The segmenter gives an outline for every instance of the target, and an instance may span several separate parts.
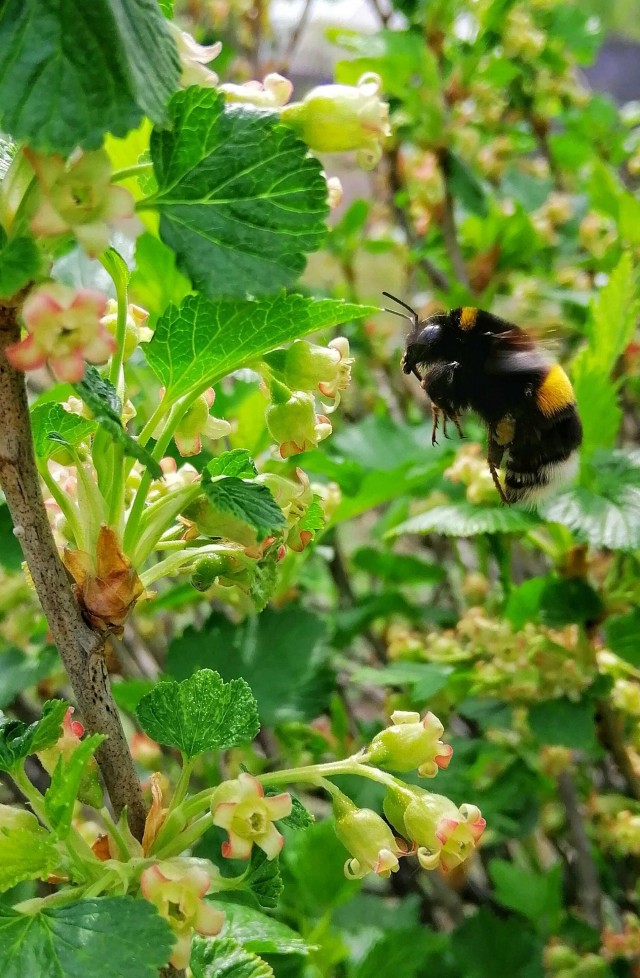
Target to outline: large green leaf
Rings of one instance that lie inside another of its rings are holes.
[[[246,523],[255,529],[259,541],[285,525],[285,517],[275,501],[268,487],[258,483],[244,480],[240,478],[223,476],[212,479],[205,469],[202,480],[202,487],[210,503],[219,513],[228,514]]]
[[[0,892],[4,892],[23,880],[34,879],[46,879],[59,862],[59,854],[56,849],[54,837],[39,825],[34,816],[22,811],[19,815],[21,824],[0,830]]]
[[[0,973],[5,978],[95,978],[157,978],[158,968],[167,963],[175,938],[169,926],[150,903],[127,896],[78,901],[60,908],[47,909],[37,914],[22,914],[5,907],[0,908]]]
[[[32,279],[36,277],[40,269],[42,258],[35,240],[29,237],[18,237],[7,240],[6,232],[0,227],[0,297],[8,297],[13,295],[17,292]]]
[[[136,711],[139,722],[148,735],[162,744],[176,747],[189,759],[207,751],[223,750],[253,739],[259,730],[257,705],[249,687],[243,679],[235,679],[225,684],[218,673],[208,669],[202,669],[181,683],[171,680],[158,682],[152,691],[142,697]]]
[[[212,900],[211,903],[225,914],[225,920],[220,938],[230,938],[248,950],[258,954],[283,954],[306,955],[309,949],[305,941],[291,928],[280,922],[249,906]]]
[[[541,510],[547,520],[562,524],[573,530],[578,538],[584,540],[594,547],[625,551],[631,551],[640,547],[640,453],[605,452],[596,454],[588,471],[592,481],[588,489],[581,487],[569,491],[548,502]]]
[[[223,95],[209,88],[191,88],[176,94],[170,102],[171,129],[154,129],[151,140],[151,153],[159,189],[150,201],[160,214],[160,237],[176,253],[179,267],[190,277],[195,287],[212,296],[243,296],[273,292],[292,283],[305,268],[306,254],[319,248],[326,233],[325,220],[328,213],[327,188],[320,163],[309,155],[307,146],[278,121],[278,115],[239,105],[226,105]]]
[[[330,327],[375,313],[375,307],[353,305],[333,300],[315,300],[296,295],[281,295],[259,301],[213,302],[201,294],[187,296],[180,306],[170,306],[159,320],[153,338],[145,349],[147,360],[165,388],[167,397],[171,402],[186,394],[194,394],[202,391],[233,371],[279,346],[314,331]]]
[[[636,608],[627,614],[614,616],[609,619],[606,624],[606,641],[609,648],[618,656],[637,668],[640,668],[640,610]]]
[[[544,933],[549,933],[558,925],[562,907],[562,876],[561,865],[557,864],[545,873],[535,873],[504,860],[494,859],[489,864],[489,873],[494,884],[496,900],[502,905],[517,912],[528,918],[536,928]]]
[[[274,978],[274,972],[269,964],[230,938],[222,939],[218,938],[206,941],[197,937],[193,942],[190,963],[193,978]]]
[[[422,534],[432,533],[456,536],[472,536],[482,534],[513,533],[525,532],[535,526],[539,521],[533,514],[511,507],[497,507],[478,506],[464,501],[453,505],[441,505],[413,517],[390,530],[385,536],[394,537],[411,533]]]
[[[37,458],[43,460],[47,459],[60,450],[60,439],[74,447],[94,433],[97,426],[95,422],[69,412],[60,403],[50,402],[34,407],[31,413],[31,420],[34,442],[34,448]],[[51,437],[55,435],[60,437],[57,440]]]
[[[35,685],[52,674],[60,662],[59,657],[55,649],[47,648],[36,654],[28,655],[16,648],[10,647],[0,652],[0,710],[12,703],[17,694],[29,687]]]
[[[266,909],[273,909],[277,907],[283,890],[283,883],[278,860],[268,858],[260,847],[254,846],[251,853],[250,864],[243,876],[243,883],[251,892],[260,906]],[[253,948],[253,950],[260,950],[260,948]],[[234,935],[230,931],[230,937]]]
[[[154,0],[69,0],[53,3],[48,0],[5,0],[0,10],[0,127],[6,132],[40,150],[68,155],[77,145],[94,150],[101,145],[106,131],[121,136],[137,126],[144,114],[160,124],[166,120],[166,104],[179,79],[180,66],[174,41]]]
[[[0,771],[10,771],[31,753],[35,753],[55,743],[61,733],[61,724],[69,704],[61,700],[51,700],[44,704],[41,719],[28,725],[21,721],[12,721],[0,713]]]
[[[312,719],[320,714],[327,703],[335,683],[326,663],[327,622],[320,616],[301,608],[290,607],[281,611],[267,610],[257,617],[247,619],[240,625],[233,624],[222,615],[212,615],[202,631],[190,628],[170,644],[167,660],[167,671],[180,678],[203,666],[215,667],[227,681],[241,676],[247,680],[257,701],[262,722],[268,726],[280,721],[299,719]]]

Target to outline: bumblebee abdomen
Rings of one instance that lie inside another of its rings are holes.
[[[540,403],[536,398],[537,411],[528,417],[520,418],[515,426],[513,438],[509,446],[506,461],[505,492],[508,502],[521,502],[532,505],[553,492],[577,475],[579,463],[578,450],[582,441],[582,426],[574,402],[561,407],[556,404],[553,414],[544,414]]]

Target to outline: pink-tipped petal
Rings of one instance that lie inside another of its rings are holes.
[[[225,921],[225,914],[203,901],[200,905],[196,918],[195,924],[195,928],[198,933],[205,936],[215,936],[220,933]]]
[[[457,827],[461,823],[458,821],[453,819],[441,818],[438,823],[435,834],[439,841],[444,845],[450,835]]]
[[[244,860],[250,858],[252,847],[252,841],[245,839],[230,831],[229,832],[229,838],[228,842],[224,842],[221,847],[221,852],[223,857]]]
[[[231,825],[238,802],[220,802],[215,807],[212,814],[213,824],[217,826],[228,830]]]
[[[265,797],[264,804],[269,816],[273,820],[277,820],[286,817],[291,814],[292,806],[292,798],[287,792],[272,796]]]
[[[442,744],[438,755],[436,755],[434,759],[439,769],[445,769],[448,767],[453,755],[453,746],[446,744]]]
[[[267,830],[261,838],[255,840],[257,845],[262,849],[270,860],[276,857],[282,849],[284,844],[284,837],[280,834],[271,822]]]
[[[35,291],[26,299],[22,311],[22,319],[30,331],[38,326],[43,319],[47,319],[51,316],[55,316],[66,310],[68,304],[66,300],[66,287],[52,285],[43,287]]]
[[[85,372],[85,361],[80,350],[75,350],[65,356],[60,358],[51,357],[49,361],[51,368],[58,379],[65,382],[74,383],[81,381]]]
[[[16,370],[26,371],[41,368],[46,362],[46,358],[35,342],[34,338],[31,334],[23,340],[6,348],[6,354],[9,361]]]
[[[156,863],[143,871],[140,880],[140,888],[145,898],[152,901],[155,894],[161,893],[163,887],[169,880],[160,870]]]

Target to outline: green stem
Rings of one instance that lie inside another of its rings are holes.
[[[152,162],[145,162],[136,164],[116,170],[112,174],[110,179],[112,183],[122,182],[127,179],[148,173],[153,172],[153,166]]]
[[[9,772],[12,778],[23,794],[27,799],[34,813],[42,824],[51,831],[51,826],[45,813],[43,797],[30,781],[25,773],[23,763],[19,767]]]
[[[181,855],[186,849],[190,849],[213,824],[210,811],[202,815],[193,821],[175,838],[159,849],[154,851],[154,855],[158,858],[163,859]]]
[[[195,762],[193,758],[188,758],[183,755],[182,760],[182,768],[170,805],[170,811],[174,810],[181,804],[185,797],[188,789],[190,779]]]
[[[128,517],[124,535],[123,546],[124,552],[129,555],[134,551],[138,533],[138,528],[143,512],[148,492],[152,481],[152,477],[148,470],[145,470]],[[159,462],[164,456],[175,429],[184,415],[190,408],[195,398],[194,396],[187,396],[179,402],[174,404],[161,434],[152,453],[152,457]],[[149,427],[150,421],[145,428]]]
[[[108,832],[113,838],[120,851],[123,861],[128,861],[131,857],[124,838],[117,824],[112,818],[107,808],[101,809],[100,813]]]
[[[113,443],[113,480],[111,485],[110,496],[108,504],[108,525],[121,532],[121,525],[124,507],[125,486],[124,471],[124,453],[121,445]]]
[[[77,887],[67,887],[41,898],[35,898],[24,901],[14,906],[13,910],[25,914],[35,914],[47,908],[65,905],[79,900],[84,898],[87,887],[83,886]]]
[[[140,567],[151,553],[158,542],[186,506],[203,491],[199,481],[185,488],[176,490],[147,507],[140,521],[138,529],[138,540],[132,558],[133,565]]]
[[[38,470],[40,475],[52,496],[60,508],[72,531],[75,543],[78,549],[84,549],[84,531],[75,506],[67,496],[62,491],[49,471],[46,462],[37,462]]]

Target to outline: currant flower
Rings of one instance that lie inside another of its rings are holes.
[[[218,75],[205,66],[218,57],[222,49],[221,41],[208,46],[199,45],[192,36],[186,32],[182,31],[171,21],[167,21],[166,25],[175,40],[182,67],[180,83],[183,88],[195,85],[202,87],[217,88],[219,80]]]
[[[272,384],[272,395],[275,401],[267,409],[265,417],[268,429],[278,445],[280,456],[285,459],[291,456],[317,447],[319,442],[330,435],[332,430],[331,422],[325,415],[316,415],[314,398],[310,393],[303,391],[289,391],[281,401],[278,393],[274,394],[274,388]]]
[[[225,94],[226,101],[233,102],[247,103],[264,108],[279,108],[285,105],[290,99],[293,89],[293,85],[288,79],[277,73],[271,73],[266,75],[262,83],[255,81],[249,81],[241,85],[233,84],[223,84],[218,89]]]
[[[285,840],[272,823],[291,814],[292,800],[288,792],[266,797],[260,781],[244,771],[237,779],[224,782],[214,790],[211,800],[211,809],[214,825],[224,828],[228,833],[228,841],[222,844],[222,855],[226,858],[249,859],[254,842],[264,851],[268,859],[274,859],[282,849]]]
[[[429,792],[416,786],[396,785],[389,788],[384,803],[384,811],[391,824],[405,837],[411,840],[417,847],[417,858],[424,869],[434,869],[438,867],[447,872],[464,862],[473,852],[485,828],[486,823],[478,808],[472,805],[463,805],[459,808],[447,797]]]
[[[360,809],[345,796],[340,794],[334,796],[333,802],[336,836],[353,856],[345,863],[344,872],[347,877],[353,879],[361,878],[371,872],[386,878],[399,869],[398,857],[406,854],[408,850],[397,840],[388,824],[375,811],[368,809]]]
[[[67,710],[62,721],[60,735],[55,744],[43,750],[38,752],[38,757],[45,770],[51,775],[54,771],[60,758],[67,762],[78,747],[85,732],[83,724],[72,719],[74,708],[70,706]],[[103,799],[103,794],[99,779],[97,763],[93,756],[86,762],[78,793],[78,799],[82,802],[97,808],[101,806]]]
[[[130,358],[140,342],[150,342],[154,332],[145,325],[149,317],[148,311],[134,304],[128,304],[127,309],[125,338],[123,356],[125,363]],[[101,319],[101,324],[106,327],[111,335],[115,338],[117,329],[118,305],[114,299],[108,299],[106,307],[106,313]]]
[[[22,309],[22,317],[28,332],[28,336],[7,348],[7,355],[14,368],[25,371],[40,368],[48,362],[58,380],[74,383],[83,379],[86,361],[97,364],[105,362],[115,350],[117,343],[100,320],[106,310],[106,297],[100,293],[89,289],[76,290],[66,285],[52,282],[37,288],[27,298]]]
[[[224,914],[213,907],[203,899],[211,887],[214,873],[214,865],[190,858],[178,858],[160,862],[144,869],[140,879],[140,888],[143,896],[153,904],[170,925],[177,939],[170,961],[174,968],[183,969],[188,966],[193,932],[206,936],[216,936],[224,924]]]
[[[106,151],[77,152],[67,161],[58,155],[46,156],[25,149],[25,153],[34,170],[39,184],[41,198],[29,225],[37,237],[50,237],[72,232],[86,252],[93,257],[102,253],[109,245],[111,227],[117,227],[126,233],[137,232],[141,226],[134,214],[134,199],[126,189],[111,183],[111,163]]]
[[[174,438],[179,452],[182,457],[189,457],[199,454],[202,446],[201,439],[203,435],[212,440],[216,440],[230,434],[231,426],[228,421],[208,415],[215,398],[214,389],[210,388],[197,398],[180,421],[175,430]]]
[[[281,377],[288,387],[303,391],[312,392],[317,391],[322,397],[333,401],[336,408],[340,400],[340,392],[346,390],[350,384],[353,359],[349,355],[349,341],[344,337],[337,337],[325,347],[313,344],[303,340],[296,341],[285,351],[277,351],[265,359]]]
[[[336,84],[317,87],[308,92],[303,101],[284,106],[281,111],[281,120],[296,130],[312,150],[321,153],[334,153],[355,150],[360,165],[367,168],[373,167],[381,158],[383,140],[391,134],[388,104],[380,99],[381,78],[373,73],[365,73],[359,80],[356,87]]]
[[[392,725],[376,735],[366,751],[363,762],[372,763],[385,769],[403,772],[417,769],[419,776],[431,778],[436,776],[438,770],[447,768],[453,754],[453,748],[439,739],[444,731],[443,725],[433,713],[429,712],[421,719],[419,713],[396,711],[391,715]]]

